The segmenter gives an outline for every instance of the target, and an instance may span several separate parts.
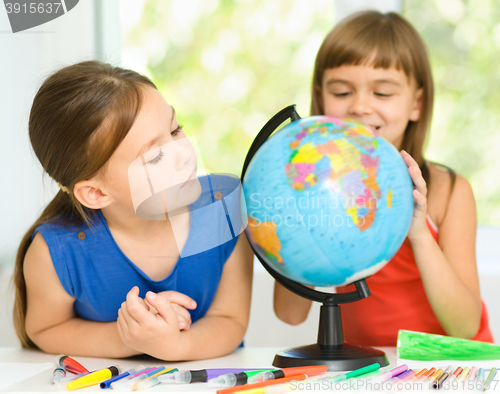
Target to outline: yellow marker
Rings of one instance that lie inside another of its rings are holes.
[[[67,390],[73,390],[82,388],[98,384],[102,382],[120,374],[123,368],[115,366],[110,366],[112,367],[102,369],[90,373],[67,384]]]
[[[432,386],[440,377],[443,373],[444,371],[443,369],[439,369],[435,372],[429,377],[427,383]]]
[[[157,378],[158,376],[172,371],[172,368],[167,368],[165,369],[160,371],[139,381],[133,385],[132,390],[134,391],[151,387],[150,384],[155,383],[154,385],[158,384],[160,383]]]

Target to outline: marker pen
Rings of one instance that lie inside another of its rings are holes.
[[[458,381],[462,381],[466,379],[470,371],[470,369],[469,367],[465,367],[459,376],[457,376],[456,380]]]
[[[52,379],[53,383],[57,383],[61,381],[61,379],[65,377],[66,375],[66,371],[65,367],[59,366],[55,368],[52,375]]]
[[[420,382],[424,381],[429,378],[436,372],[436,368],[432,367],[434,368],[432,368],[422,375],[420,377],[418,380]]]
[[[128,370],[121,374],[111,378],[105,381],[100,383],[100,388],[103,389],[109,388],[113,382],[117,381],[126,377],[134,374],[145,369],[144,365],[140,365],[138,366]]]
[[[488,390],[491,383],[491,382],[495,376],[497,371],[497,368],[492,368],[489,374],[482,387],[482,391]]]
[[[65,366],[67,371],[77,374],[83,373],[85,372],[89,373],[89,370],[72,358],[68,356],[64,355],[58,355],[56,358],[56,363],[61,366]]]
[[[429,371],[425,368],[423,368],[415,375],[411,378],[410,377],[409,382],[413,382],[419,379],[425,374]]]
[[[67,384],[67,390],[73,390],[78,389],[98,384],[112,377],[120,374],[124,370],[122,367],[114,366],[106,368],[92,372]]]
[[[426,383],[430,384],[429,385],[429,388],[433,386],[434,383],[436,383],[443,373],[444,372],[443,369],[440,368],[433,374],[428,379]]]
[[[307,375],[301,374],[299,375],[295,375],[269,381],[260,382],[246,385],[240,385],[238,386],[225,388],[217,390],[217,394],[226,394],[243,391],[252,390],[275,385],[279,385],[293,381],[299,381],[307,379]]]
[[[463,368],[462,367],[458,367],[453,371],[455,372],[451,373],[448,379],[451,382],[455,380],[460,375],[463,370]]]
[[[442,387],[444,382],[448,379],[453,370],[453,366],[451,365],[449,365],[444,371],[440,377],[434,382],[432,384],[432,388],[437,390],[441,388]]]
[[[405,364],[402,365],[397,367],[391,370],[383,372],[382,374],[378,375],[370,380],[374,383],[384,382],[408,370],[408,366]]]
[[[111,383],[110,387],[114,390],[120,390],[127,386],[127,382],[136,377],[149,372],[157,368],[153,367],[148,367],[134,374],[132,374],[117,381]]]
[[[314,365],[316,366],[297,367],[293,367],[266,371],[258,373],[248,378],[248,384],[281,378],[288,376],[301,374],[305,374],[311,376],[319,374],[327,371],[328,367],[325,365]]]
[[[221,388],[226,387],[230,387],[247,384],[248,382],[248,378],[257,374],[265,371],[259,370],[261,371],[254,371],[242,372],[235,374],[233,373],[221,375],[216,378],[208,380],[209,387],[217,387]]]
[[[211,379],[219,377],[219,376],[231,373],[235,374],[248,371],[262,371],[262,368],[257,369],[233,368],[223,368],[219,369],[213,369],[191,370],[185,370],[176,372],[172,374],[162,375],[159,379],[160,382],[165,383],[183,383],[181,384],[200,382],[206,382]]]
[[[134,384],[134,385],[131,390],[144,390],[159,384],[161,382],[158,380],[160,376],[162,376],[176,372],[178,369],[167,368],[167,369],[158,372]]]
[[[471,380],[474,381],[476,377],[478,370],[477,366],[473,366],[470,371],[469,375],[468,375],[466,380],[469,381]]]
[[[475,387],[482,387],[482,386],[484,382],[484,375],[485,371],[484,368],[479,368],[477,374],[474,384]]]
[[[155,375],[159,373],[164,373],[164,372],[166,368],[165,366],[160,366],[148,372],[142,374],[125,382],[125,386],[122,390],[132,390],[134,385],[139,382],[150,377]],[[168,371],[169,371],[173,368],[168,368],[167,372]]]

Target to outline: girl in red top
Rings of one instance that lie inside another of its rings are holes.
[[[312,87],[311,115],[327,115],[349,117],[370,125],[401,151],[415,186],[414,192],[415,208],[408,236],[400,250],[386,266],[367,280],[372,296],[357,302],[341,305],[345,340],[360,345],[395,346],[399,329],[413,330],[493,342],[485,307],[481,300],[475,255],[476,223],[476,210],[473,192],[467,180],[451,170],[425,160],[422,151],[431,119],[433,103],[433,82],[425,44],[411,24],[398,14],[370,11],[356,14],[339,23],[324,39],[316,58]],[[312,302],[291,293],[276,282],[274,297],[275,314],[282,320],[291,324],[299,324],[306,318]],[[352,291],[352,286],[337,287],[337,292]]]

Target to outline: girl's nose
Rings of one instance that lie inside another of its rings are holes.
[[[363,95],[358,94],[358,95],[353,96],[353,101],[352,101],[350,106],[349,107],[349,113],[352,115],[361,115],[370,114],[372,111],[370,104],[365,96]]]
[[[192,150],[190,147],[190,141],[185,138],[181,139],[183,140],[179,140],[171,143],[175,145],[175,164],[176,170],[181,170],[190,159],[191,157]]]

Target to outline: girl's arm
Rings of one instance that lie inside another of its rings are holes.
[[[410,240],[428,300],[436,316],[448,335],[463,338],[471,338],[476,334],[479,328],[481,313],[481,302],[475,254],[476,226],[477,226],[475,201],[472,190],[468,182],[463,177],[457,176],[456,183],[449,201],[446,215],[439,228],[439,244],[435,241],[426,224],[427,198],[427,189],[417,164],[406,152],[402,154],[409,168],[410,174],[416,187],[414,194],[416,204],[413,219],[408,236]]]
[[[118,329],[123,341],[131,347],[160,359],[171,360],[186,360],[203,359],[217,357],[230,353],[240,344],[246,331],[249,318],[253,269],[253,254],[245,235],[241,234],[232,253],[225,264],[220,282],[212,304],[204,317],[191,325],[189,331],[179,331],[177,317],[171,305],[166,298],[147,292],[146,300],[159,311],[157,315],[152,314],[146,310],[140,302],[137,288],[132,289],[127,296],[127,300],[119,311]]]
[[[47,245],[41,234],[37,233],[27,252],[24,262],[24,273],[26,282],[27,296],[26,330],[28,335],[35,344],[45,352],[56,354],[69,354],[81,356],[91,356],[116,358],[131,356],[139,353],[123,343],[118,334],[116,322],[105,323],[89,321],[76,317],[73,306],[74,300],[63,288],[55,271]]]
[[[312,304],[313,302],[290,291],[275,281],[274,292],[274,310],[277,317],[284,322],[293,325],[298,325],[306,320]]]

